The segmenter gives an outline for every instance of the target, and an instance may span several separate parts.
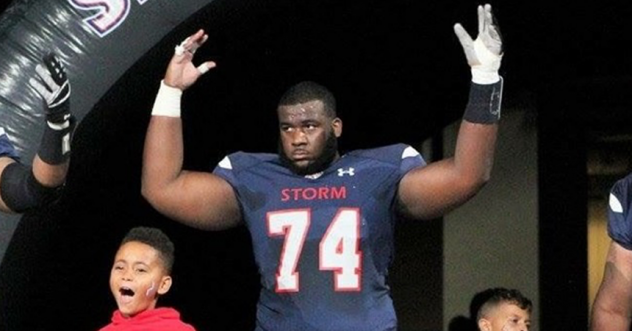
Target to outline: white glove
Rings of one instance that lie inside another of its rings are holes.
[[[487,4],[477,8],[478,16],[478,36],[474,41],[459,23],[454,25],[454,30],[462,46],[472,73],[472,82],[479,84],[492,84],[498,82],[500,79],[498,72],[503,54],[502,51],[502,42],[499,30],[495,24],[491,10],[491,5]]]

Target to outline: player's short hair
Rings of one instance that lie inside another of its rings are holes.
[[[294,105],[315,100],[319,100],[323,102],[325,113],[333,119],[337,116],[335,97],[331,91],[325,87],[313,81],[304,81],[299,83],[298,83],[288,89],[282,96],[279,102],[279,106]]]
[[[492,309],[502,303],[508,303],[513,304],[531,313],[532,309],[532,302],[527,298],[517,289],[510,289],[499,287],[495,288],[490,288],[476,294],[472,301],[471,314],[476,316],[476,322],[484,316]]]
[[[164,232],[157,228],[151,227],[134,227],[124,237],[120,245],[121,246],[129,242],[139,242],[150,246],[158,251],[161,260],[167,273],[171,273],[175,257],[174,253],[175,249],[174,244]]]

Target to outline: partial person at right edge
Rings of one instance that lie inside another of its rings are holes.
[[[71,141],[75,124],[75,120],[70,111],[70,101],[71,87],[63,65],[59,58],[53,53],[48,53],[36,67],[35,71],[38,78],[31,78],[29,83],[43,99],[46,112],[46,124],[40,144],[31,166],[23,164],[4,127],[0,126],[0,211],[7,213],[22,213],[55,201],[64,185],[69,166]]]
[[[610,191],[608,209],[608,234],[612,241],[607,254],[603,278],[592,308],[590,331],[629,331],[632,319],[632,214],[630,210],[632,206],[632,173],[614,183]]]

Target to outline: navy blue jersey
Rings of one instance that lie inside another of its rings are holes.
[[[18,154],[17,153],[12,143],[9,138],[4,129],[0,127],[0,157],[6,156],[15,159],[15,160],[19,160]]]
[[[295,174],[281,164],[276,154],[254,154],[238,152],[230,155],[220,162],[213,172],[228,181],[235,190],[245,222],[251,234],[255,257],[261,277],[262,288],[257,309],[257,330],[327,330],[346,331],[395,330],[397,322],[386,278],[393,256],[394,204],[399,181],[409,170],[426,164],[419,153],[410,146],[399,144],[375,149],[354,151],[343,156],[322,172],[304,177]]]
[[[611,238],[622,246],[629,250],[632,250],[632,215],[629,210],[632,206],[632,173],[626,177],[616,182],[612,187],[609,198],[608,219],[608,233]]]

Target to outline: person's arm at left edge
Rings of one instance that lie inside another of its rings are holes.
[[[46,117],[46,123],[39,147],[31,166],[20,163],[18,157],[6,133],[2,132],[0,139],[2,154],[0,158],[0,211],[20,213],[53,202],[58,195],[65,181],[68,170],[72,135],[75,125],[75,121],[70,110],[70,97],[71,87],[62,62],[54,53],[50,52],[44,56],[41,63],[36,66],[35,70],[39,79],[35,78],[30,79],[29,83],[40,95],[45,103]]]
[[[491,5],[478,6],[478,36],[474,41],[459,23],[453,27],[462,46],[472,73],[472,80],[469,99],[460,127],[456,144],[454,157],[432,163],[427,166],[413,169],[404,176],[399,185],[398,202],[401,212],[410,217],[418,219],[430,219],[438,217],[463,204],[476,194],[490,178],[497,135],[502,93],[502,78],[498,75],[502,54],[502,44],[498,28],[494,23],[491,10]]]
[[[38,92],[45,102],[46,118],[46,124],[37,154],[34,158],[32,167],[34,176],[43,186],[52,188],[62,186],[65,182],[70,162],[72,137],[76,124],[76,120],[71,111],[70,104],[71,86],[64,66],[60,58],[54,52],[50,52],[43,57],[41,64],[36,66],[36,72],[41,80],[32,79],[28,82]]]

